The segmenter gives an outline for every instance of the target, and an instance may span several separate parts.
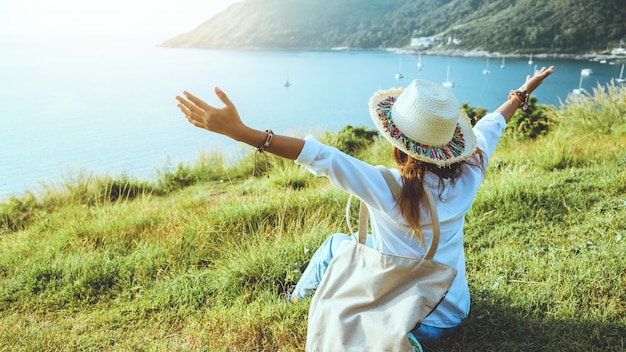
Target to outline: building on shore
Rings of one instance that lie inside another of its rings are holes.
[[[619,48],[613,48],[611,51],[611,55],[620,56],[626,56],[626,49],[622,47],[617,47]]]

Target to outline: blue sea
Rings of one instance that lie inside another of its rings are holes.
[[[213,104],[219,104],[213,94],[213,86],[221,87],[237,106],[243,120],[253,127],[303,135],[324,130],[338,130],[347,125],[373,127],[368,114],[368,99],[376,90],[408,85],[412,79],[419,78],[440,82],[445,80],[448,66],[450,80],[455,82],[454,90],[460,102],[493,110],[506,98],[510,89],[518,88],[536,66],[556,65],[556,72],[534,93],[540,103],[559,106],[580,83],[587,91],[619,75],[620,63],[614,65],[588,61],[534,58],[530,65],[527,58],[507,59],[503,70],[500,58],[480,58],[421,56],[422,70],[417,69],[418,55],[400,55],[385,51],[238,51],[136,47],[41,46],[1,45],[0,71],[0,199],[30,191],[37,192],[41,187],[61,182],[81,173],[114,176],[124,174],[148,180],[153,178],[156,171],[181,163],[193,162],[201,152],[221,152],[228,158],[252,151],[229,140],[190,125],[176,108],[175,96],[186,89]],[[582,68],[592,68],[593,75],[581,78]],[[488,64],[491,74],[482,74]],[[405,78],[394,78],[399,70]]]

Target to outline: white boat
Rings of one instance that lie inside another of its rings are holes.
[[[585,76],[589,76],[593,74],[593,72],[591,68],[583,68],[581,71],[581,75],[587,77]]]
[[[491,72],[489,68],[489,58],[488,56],[486,62],[486,66],[482,71],[484,75],[487,75],[491,73]]]
[[[586,76],[583,74],[584,68],[581,72],[578,88],[573,90],[573,94],[576,95],[581,95],[587,93],[587,92],[582,86],[583,78]]]
[[[395,73],[395,77],[397,80],[400,79],[404,78],[403,74],[401,73],[402,59],[400,56],[399,61],[399,69],[397,73]]]
[[[501,69],[504,69],[505,67],[505,56],[504,58],[503,56],[502,61],[501,66],[500,64]]]
[[[626,83],[626,79],[624,77],[623,79],[624,68],[625,64],[622,63],[620,73],[619,78],[616,78],[615,81],[616,82],[620,84],[624,84],[625,81]]]
[[[528,64],[531,65],[533,64],[532,53],[530,53],[530,55],[529,59]]]
[[[421,60],[421,53],[418,53],[418,58],[417,67],[418,71],[422,71],[421,70],[423,66]]]
[[[449,75],[450,67],[448,64],[447,67],[446,80],[442,82],[442,85],[445,87],[454,87],[454,82],[449,79]]]

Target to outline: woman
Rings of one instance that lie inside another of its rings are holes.
[[[403,256],[420,257],[424,255],[424,243],[429,243],[431,233],[426,227],[422,232],[422,206],[426,200],[424,183],[431,190],[440,222],[440,242],[434,260],[455,268],[458,273],[444,299],[430,315],[411,334],[419,340],[438,339],[458,325],[469,314],[470,300],[469,290],[465,275],[465,262],[463,250],[463,234],[464,216],[470,209],[483,178],[486,166],[509,120],[518,108],[523,108],[529,96],[555,68],[542,67],[516,91],[511,91],[507,100],[497,109],[480,120],[473,128],[450,89],[427,81],[415,80],[406,88],[377,92],[370,100],[370,115],[381,134],[392,144],[394,158],[398,168],[390,170],[402,187],[401,196],[397,202],[391,193],[385,180],[377,168],[321,143],[311,136],[301,139],[275,134],[270,130],[263,131],[250,128],[242,122],[234,105],[219,88],[215,88],[215,93],[224,106],[220,108],[211,106],[188,92],[184,92],[184,97],[177,96],[178,106],[189,122],[198,127],[221,134],[282,157],[290,159],[307,168],[315,175],[328,177],[334,185],[356,196],[368,205],[372,227],[372,235],[368,237],[368,246],[382,252]],[[293,292],[290,300],[295,301],[314,293],[334,253],[342,242],[351,239],[347,234],[336,234],[329,237],[315,253]],[[393,212],[397,204],[401,212]]]

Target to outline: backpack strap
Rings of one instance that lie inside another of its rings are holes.
[[[424,190],[429,204],[432,226],[432,237],[430,245],[423,259],[432,260],[438,247],[440,234],[440,229],[438,217],[431,191],[424,183]],[[368,226],[369,216],[369,212],[365,203],[361,200],[359,212],[358,240],[360,244],[365,244]],[[396,200],[400,197],[401,187],[389,169],[379,165],[377,168],[383,176]],[[347,206],[349,210],[350,199]]]

